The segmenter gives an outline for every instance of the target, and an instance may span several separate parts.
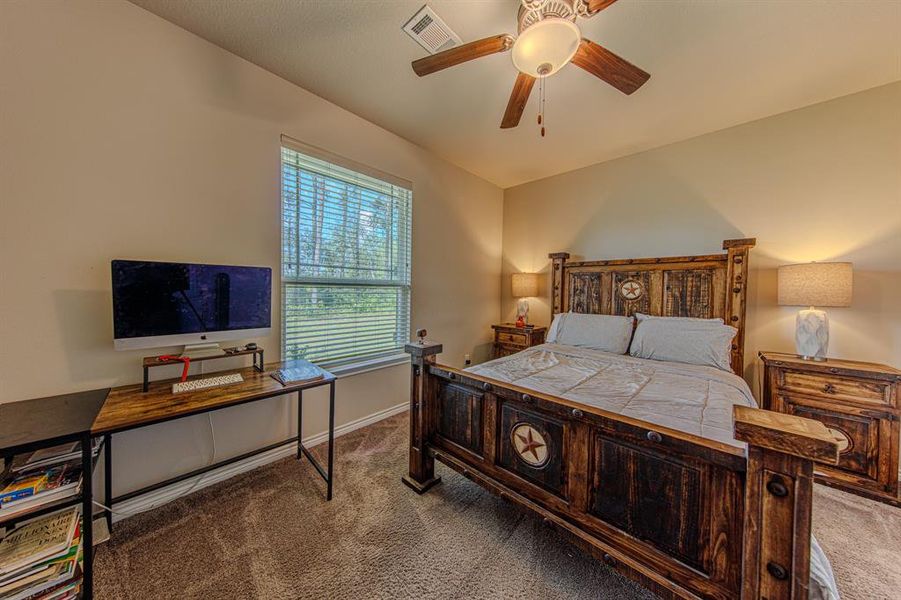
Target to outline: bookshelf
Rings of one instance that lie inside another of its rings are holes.
[[[104,447],[93,453],[91,427],[108,394],[108,388],[9,403],[0,404],[0,459],[5,480],[16,456],[67,443],[79,442],[82,470],[81,490],[75,495],[36,505],[24,511],[9,515],[0,514],[0,528],[7,531],[26,521],[77,506],[81,507],[81,534],[83,554],[81,566],[82,588],[81,598],[91,599],[93,595],[93,581],[92,480],[97,458]]]

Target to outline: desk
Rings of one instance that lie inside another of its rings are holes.
[[[148,392],[143,392],[141,384],[112,388],[91,429],[92,435],[104,437],[104,484],[106,507],[111,508],[115,504],[239,461],[293,442],[297,443],[297,459],[306,456],[327,485],[327,500],[331,500],[333,483],[335,376],[324,370],[325,378],[311,382],[283,385],[270,376],[271,372],[281,367],[281,363],[267,365],[263,373],[252,367],[214,374],[219,375],[236,372],[242,375],[244,382],[173,395],[170,387],[177,379],[150,383]],[[112,496],[112,438],[114,434],[168,421],[288,394],[298,392],[298,435],[278,442],[115,497]],[[303,390],[329,385],[329,416],[327,469],[323,468],[301,443]],[[112,513],[107,509],[104,513],[112,532]]]

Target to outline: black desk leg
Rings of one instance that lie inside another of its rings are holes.
[[[88,432],[81,438],[83,479],[82,486],[82,531],[83,553],[83,598],[90,600],[93,594],[93,530],[92,487],[93,458],[92,453],[92,438]]]
[[[107,523],[108,531],[111,535],[113,529],[112,522],[112,465],[111,446],[112,434],[104,434],[104,439],[103,443],[104,451],[104,501],[106,505],[104,513]]]
[[[303,391],[301,390],[297,392],[298,401],[297,404],[297,458],[298,460],[302,458],[302,421],[303,399]]]
[[[335,401],[335,381],[330,382],[329,417],[328,442],[328,461],[327,500],[331,500],[332,496],[333,480],[334,437],[334,423]]]

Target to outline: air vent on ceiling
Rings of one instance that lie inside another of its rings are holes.
[[[426,5],[403,26],[403,30],[430,53],[434,54],[463,43],[462,41],[434,11]]]

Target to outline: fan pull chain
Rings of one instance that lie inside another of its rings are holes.
[[[540,135],[545,138],[545,82],[546,76],[541,75],[539,79],[539,108],[537,120],[540,127]]]

